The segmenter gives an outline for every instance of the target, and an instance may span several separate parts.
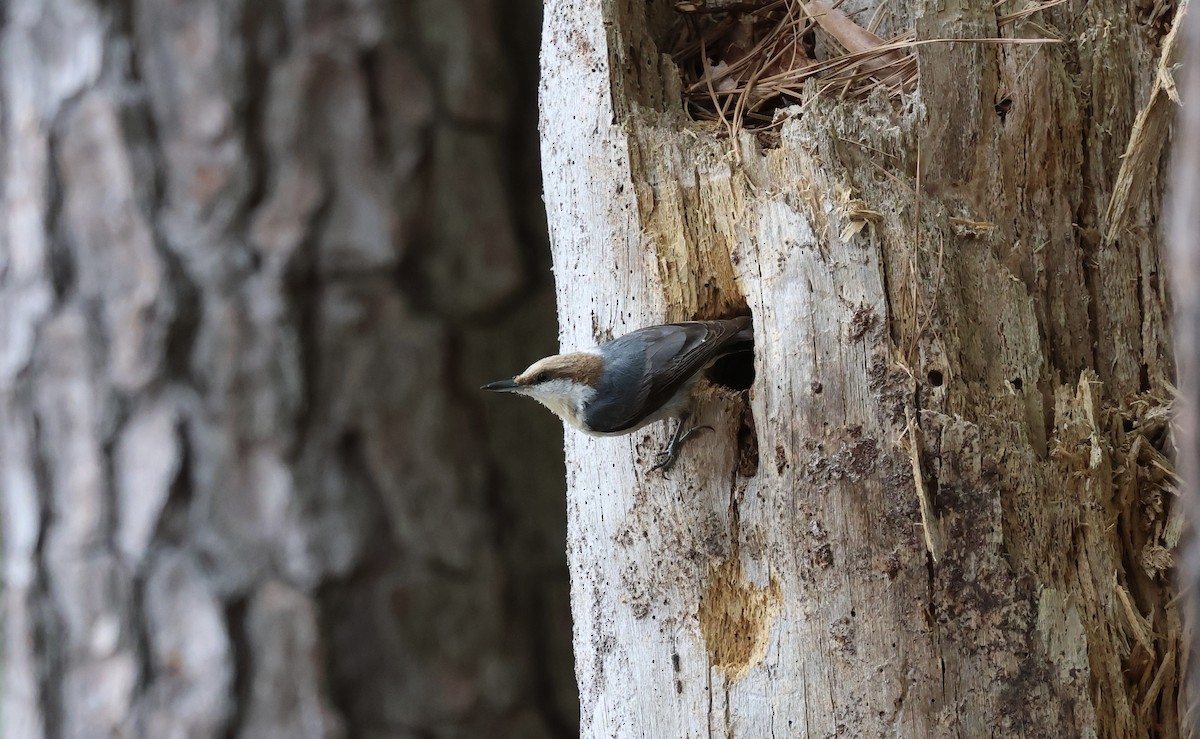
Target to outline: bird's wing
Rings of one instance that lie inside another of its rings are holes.
[[[595,432],[614,433],[633,428],[640,420],[658,410],[676,395],[681,388],[708,364],[723,354],[749,344],[750,318],[716,321],[702,321],[668,324],[643,328],[614,340],[605,350],[606,356],[621,359],[611,360],[603,373],[597,396],[609,400],[593,402],[587,409],[587,423]],[[639,386],[638,393],[614,392],[613,388]]]

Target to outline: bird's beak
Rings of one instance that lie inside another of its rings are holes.
[[[520,386],[513,380],[507,379],[497,381],[481,386],[481,390],[497,392],[515,392]]]

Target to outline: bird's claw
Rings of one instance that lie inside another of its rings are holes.
[[[651,467],[650,471],[662,470],[664,477],[677,460],[683,444],[694,435],[705,430],[713,430],[712,426],[704,425],[691,428],[685,433],[680,434],[678,428],[665,450],[658,453],[656,464]]]
[[[667,472],[677,459],[678,455],[678,450],[673,451],[670,449],[659,452],[657,456],[658,461],[650,468],[651,472],[661,470],[665,478]]]

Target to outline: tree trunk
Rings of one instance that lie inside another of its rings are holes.
[[[680,69],[667,53],[677,3],[558,0],[545,9],[541,102],[543,167],[563,343],[568,348],[665,320],[752,313],[756,332],[755,378],[748,396],[716,387],[702,393],[702,419],[716,429],[691,443],[669,478],[647,470],[666,428],[608,440],[567,432],[568,530],[577,671],[584,737],[1001,736],[1179,737],[1180,622],[1169,571],[1182,524],[1174,497],[1168,421],[1172,364],[1158,226],[1162,197],[1161,152],[1172,111],[1169,58],[1159,76],[1160,47],[1173,46],[1123,4],[1107,0],[1040,11],[1035,24],[1060,44],[931,43],[914,49],[920,82],[912,96],[843,100],[810,87],[773,138],[689,120],[682,111]],[[987,1],[888,6],[882,36],[915,29],[919,39],[1013,36]],[[842,10],[868,18],[875,7],[848,1]]]
[[[519,70],[532,79],[536,3],[183,0],[14,0],[4,6],[0,32],[3,198],[0,205],[0,444],[4,554],[3,735],[17,739],[73,737],[560,737],[574,732],[566,650],[566,571],[559,563],[561,467],[550,444],[517,460],[512,440],[485,437],[473,388],[500,356],[527,356],[549,349],[549,286],[536,281],[541,265],[531,91],[514,84]],[[531,413],[522,417],[533,438],[555,439],[557,428]]]

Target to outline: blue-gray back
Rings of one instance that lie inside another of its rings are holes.
[[[600,349],[607,362],[601,375],[596,398],[583,412],[591,430],[605,433],[617,433],[634,427],[638,422],[662,408],[693,377],[718,357],[730,352],[751,348],[753,338],[750,318],[688,322],[653,326],[637,330],[602,345]],[[636,388],[636,392],[627,392],[626,388]]]

